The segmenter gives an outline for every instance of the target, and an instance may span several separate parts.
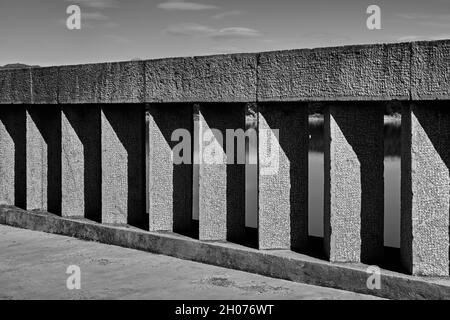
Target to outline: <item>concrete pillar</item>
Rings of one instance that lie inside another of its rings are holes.
[[[325,129],[324,182],[325,186],[324,199],[324,236],[326,253],[332,262],[377,262],[382,257],[383,249],[384,173],[383,159],[384,155],[383,144],[383,108],[381,104],[361,102],[334,103],[328,107],[325,118]]]
[[[294,249],[301,250],[306,248],[308,237],[308,111],[306,103],[266,103],[258,106],[258,153],[259,157],[258,184],[259,190],[258,209],[258,219],[259,249]]]
[[[199,240],[226,240],[234,242],[244,241],[245,235],[245,140],[238,142],[234,135],[227,136],[227,129],[233,131],[240,129],[245,133],[245,118],[246,104],[202,104],[199,108],[199,137],[195,137],[195,141],[200,141],[199,196]],[[239,155],[243,157],[243,161],[238,162]],[[231,156],[227,159],[228,150]]]
[[[62,206],[61,210],[62,216],[71,217],[84,217],[101,223],[101,172],[100,133],[100,106],[90,105],[71,106],[67,105],[62,108],[61,128],[62,146]]]
[[[145,139],[145,110],[143,105],[121,105],[103,105],[101,112],[101,165],[102,171],[101,182],[102,223],[111,224],[128,224],[148,230],[148,218],[145,207]]]
[[[34,105],[27,108],[26,119],[26,172],[27,194],[26,205],[27,210],[42,210],[51,212],[57,214],[61,214],[61,109],[57,106],[48,106]]]
[[[409,272],[415,275],[436,276],[449,276],[449,228],[450,196],[450,176],[449,172],[450,156],[449,152],[450,142],[450,113],[448,109],[448,103],[428,101],[430,102],[416,102],[410,106],[403,106],[402,120],[401,203],[401,255],[403,264]]]
[[[190,234],[194,233],[192,222],[192,140],[193,132],[192,106],[188,104],[159,104],[150,106],[147,116],[148,126],[148,161],[148,207],[150,231],[172,231],[183,234]]]
[[[0,204],[13,205],[24,208],[25,204],[25,197],[26,191],[25,180],[25,172],[26,168],[25,161],[26,144],[25,133],[25,108],[21,106],[2,106],[0,109]]]

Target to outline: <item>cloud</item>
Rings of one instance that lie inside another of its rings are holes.
[[[116,0],[67,0],[65,1],[69,2],[82,5],[87,7],[100,9],[107,8],[117,8],[118,6],[118,1]]]
[[[241,15],[242,13],[241,11],[237,10],[231,10],[233,11],[228,11],[217,14],[212,17],[214,19],[222,19],[226,17]]]
[[[180,36],[201,37],[205,37],[210,39],[219,41],[221,40],[244,39],[260,37],[261,35],[260,31],[253,29],[241,27],[233,27],[218,29],[211,27],[199,24],[191,23],[184,23],[182,24],[173,25],[168,28],[164,30],[164,32],[171,35]]]
[[[432,27],[437,28],[446,28],[446,29],[450,28],[450,14],[427,14],[407,13],[401,13],[396,16],[402,20],[411,21],[422,26]]]
[[[241,39],[246,38],[253,38],[260,37],[261,33],[257,30],[248,28],[236,27],[232,27],[230,28],[226,28],[218,30],[216,33],[211,36],[212,39],[219,40]]]
[[[81,15],[81,20],[88,21],[104,21],[109,19],[110,18],[100,12],[85,12],[87,13],[82,12]]]
[[[193,23],[181,23],[183,24],[179,24],[173,25],[164,30],[164,32],[171,35],[180,36],[209,36],[217,31],[216,30],[216,29],[202,25]]]
[[[158,4],[158,8],[166,10],[175,11],[173,10],[188,11],[193,11],[210,10],[219,9],[219,7],[214,5],[203,4],[194,2],[189,2],[181,0],[171,0]]]

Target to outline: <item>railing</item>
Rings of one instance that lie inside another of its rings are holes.
[[[331,262],[379,262],[383,255],[383,112],[380,101],[403,100],[402,129],[401,255],[403,264],[414,275],[449,276],[450,176],[449,170],[450,112],[446,107],[450,98],[450,41],[346,47],[261,53],[12,70],[0,71],[0,203],[13,205],[29,210],[45,210],[66,217],[82,217],[106,224],[127,224],[152,231],[172,231],[197,237],[203,241],[227,241],[243,243],[248,235],[245,225],[245,163],[239,162],[239,149],[230,156],[226,147],[238,138],[224,134],[229,129],[245,131],[248,113],[256,120],[258,180],[258,231],[257,248],[262,249],[288,249],[304,252],[308,251],[308,122],[307,101],[321,101],[327,104],[325,119],[324,248]],[[223,160],[211,163],[199,161],[194,144],[202,151],[205,133],[221,147],[213,156]],[[193,165],[199,165],[198,192],[198,225],[192,220],[193,194]],[[275,170],[267,170],[273,160],[268,155],[277,150]],[[223,135],[220,140],[210,129],[219,129]],[[188,141],[180,138],[183,132],[187,133]],[[174,162],[176,155],[186,161]],[[183,141],[185,148],[178,149]]]

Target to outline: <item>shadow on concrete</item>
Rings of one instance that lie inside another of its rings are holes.
[[[307,249],[308,245],[308,139],[308,104],[300,102],[272,102],[258,105],[258,111],[271,130],[279,129],[279,135],[278,140],[281,155],[280,160],[280,171],[284,166],[288,166],[289,171],[287,179],[290,185],[289,193],[290,227],[291,250],[304,253]],[[278,177],[283,180],[287,177]],[[280,192],[286,192],[286,190],[280,190]],[[288,162],[283,165],[282,161]],[[287,174],[280,172],[279,174]]]
[[[61,191],[62,189],[61,180],[61,111],[60,106],[54,105],[43,106],[35,105],[27,110],[47,146],[47,167],[48,165],[47,177],[42,177],[43,179],[47,178],[47,201],[48,211],[60,215],[61,213]]]
[[[0,107],[0,118],[6,129],[14,144],[14,205],[22,209],[26,209],[26,112],[24,106],[16,105],[9,105]]]
[[[383,111],[382,104],[363,102],[348,102],[344,103],[333,103],[339,109],[331,115],[345,138],[346,142],[356,155],[360,165],[361,205],[360,217],[361,221],[360,231],[361,241],[361,261],[367,263],[374,263],[383,259],[384,198],[384,160]],[[329,186],[329,172],[330,158],[329,150],[325,151],[325,186]],[[325,204],[330,203],[330,190],[326,188],[325,197]],[[330,207],[324,211],[325,221],[330,221]],[[327,235],[330,235],[331,229],[330,223],[324,234],[328,244]],[[332,139],[329,133],[324,138]],[[340,111],[347,109],[345,113]],[[327,228],[327,222],[324,227]]]
[[[101,125],[100,107],[97,105],[90,105],[70,106],[63,106],[64,113],[67,119],[74,130],[83,147],[84,171],[84,202],[85,206],[84,211],[84,217],[97,222],[101,222],[101,133],[100,129]]]
[[[173,231],[177,233],[195,238],[198,238],[198,223],[192,219],[192,207],[193,193],[192,189],[193,183],[193,157],[192,152],[189,156],[191,160],[190,163],[173,164],[173,183],[172,187],[173,191]],[[180,129],[184,129],[191,133],[191,150],[193,150],[192,144],[193,142],[193,113],[192,104],[152,104],[147,108],[170,149],[173,149],[180,141],[172,141],[172,135],[175,130]]]
[[[227,228],[227,240],[234,243],[252,245],[257,241],[252,240],[246,232],[245,221],[245,164],[238,163],[238,152],[242,152],[246,150],[238,150],[238,145],[236,137],[234,140],[234,159],[233,164],[227,164],[226,171],[227,180],[226,183]],[[227,142],[230,143],[227,139],[226,130],[229,129],[235,130],[239,129],[246,130],[246,104],[242,103],[210,103],[208,104],[201,104],[200,108],[203,118],[210,129],[218,129],[221,133],[223,137],[215,137],[217,141],[222,141],[222,149],[226,151]]]
[[[128,160],[127,177],[127,185],[128,189],[127,196],[127,223],[132,226],[143,229],[148,230],[148,215],[146,214],[145,175],[145,105],[122,104],[118,105],[109,104],[102,106],[103,113],[126,151]]]
[[[432,234],[433,239],[424,238],[424,232],[430,232],[441,230],[440,226],[447,222],[436,219],[441,210],[447,206],[448,197],[438,198],[437,193],[448,195],[450,190],[448,184],[443,182],[448,178],[450,170],[450,114],[448,101],[419,101],[408,105],[404,105],[402,113],[402,148],[401,215],[401,252],[402,264],[410,275],[413,271],[413,266],[447,260],[450,255],[450,246],[447,257],[440,256],[439,248],[449,244],[436,241],[447,235],[439,234]],[[420,179],[421,189],[431,189],[427,195],[418,193],[418,201],[414,199],[417,212],[415,217],[412,216],[413,193],[411,175],[415,171],[416,179]],[[433,253],[426,257],[421,256],[421,252],[413,253],[413,241],[419,242],[425,241],[428,243],[422,243],[418,246],[424,247],[431,244]],[[412,168],[412,162],[411,155],[413,151],[411,138],[413,134],[420,143],[418,147],[423,149],[423,153],[417,152],[416,157],[416,168]],[[428,222],[423,213],[434,211],[432,217]],[[413,218],[420,222],[417,230],[413,230]],[[433,201],[424,203],[425,198],[429,198],[434,195]],[[411,123],[416,123],[415,128],[411,128]],[[426,177],[419,175],[425,175],[424,170],[428,170]],[[415,232],[417,239],[413,240]],[[417,260],[413,261],[414,254]],[[448,232],[450,233],[450,226]]]

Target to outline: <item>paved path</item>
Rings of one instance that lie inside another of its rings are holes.
[[[208,265],[109,245],[79,240],[67,237],[20,229],[0,225],[0,299],[225,299],[373,299],[373,297],[344,291],[301,284]],[[67,277],[66,270],[69,265],[78,265],[81,270],[81,290],[68,290],[66,286]]]

